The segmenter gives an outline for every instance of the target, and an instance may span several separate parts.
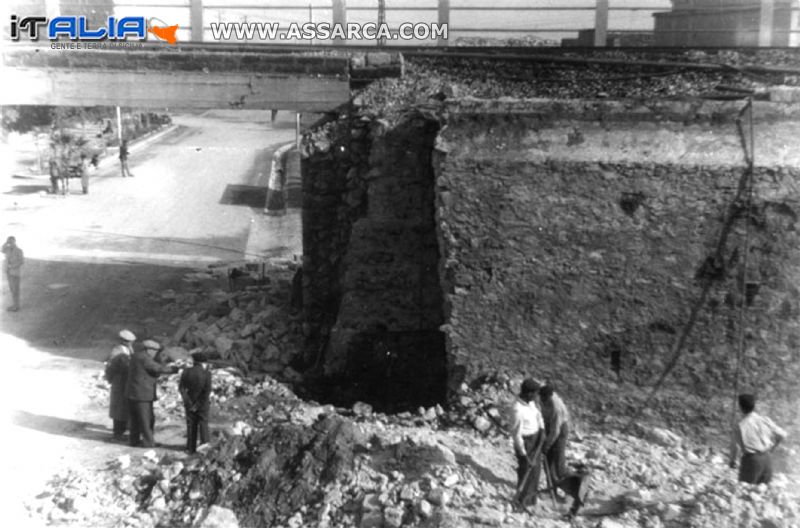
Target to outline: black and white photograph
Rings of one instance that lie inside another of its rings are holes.
[[[6,0],[0,7],[0,231],[3,265],[0,293],[0,458],[2,525],[11,527],[144,528],[800,528],[800,0]]]

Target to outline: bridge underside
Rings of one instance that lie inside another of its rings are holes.
[[[5,85],[0,94],[0,105],[48,105],[81,106],[116,105],[142,108],[197,109],[224,108],[251,109],[273,109],[316,112],[329,110],[349,101],[352,80],[403,74],[400,54],[384,54],[380,59],[352,61],[350,57],[304,53],[172,49],[163,48],[139,50],[52,49],[48,47],[27,47],[10,45],[2,52],[2,71]],[[356,72],[351,62],[360,64]],[[370,62],[381,66],[370,68]]]

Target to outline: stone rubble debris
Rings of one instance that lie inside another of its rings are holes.
[[[770,487],[739,484],[722,451],[695,440],[690,428],[677,432],[669,428],[643,425],[624,435],[619,422],[585,414],[573,406],[573,432],[567,452],[570,464],[590,469],[593,483],[589,503],[573,521],[563,519],[569,504],[553,505],[544,492],[534,515],[516,512],[510,506],[515,480],[513,454],[507,437],[509,412],[521,381],[504,374],[490,374],[459,388],[445,404],[392,415],[376,412],[368,402],[357,402],[347,409],[299,399],[290,386],[301,374],[282,378],[300,347],[300,332],[288,311],[286,282],[238,292],[169,293],[165,298],[179,315],[173,323],[178,330],[164,351],[171,361],[188,363],[190,350],[216,353],[212,404],[231,424],[214,432],[212,441],[190,456],[177,451],[135,450],[111,460],[102,473],[75,470],[56,475],[28,506],[32,516],[49,525],[147,527],[279,526],[296,527],[506,526],[511,527],[691,527],[699,528],[768,526],[800,527],[800,492],[795,475],[778,473]],[[160,378],[156,417],[183,418],[176,374]],[[87,384],[92,398],[107,403],[108,388],[99,372]],[[575,401],[591,401],[590,387],[585,394],[570,394]]]

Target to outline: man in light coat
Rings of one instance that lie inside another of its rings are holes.
[[[541,464],[541,450],[544,439],[544,426],[542,417],[536,402],[541,383],[529,377],[522,382],[519,399],[514,403],[511,430],[511,435],[517,462],[517,492],[514,499],[515,506],[523,508],[537,504],[538,492]]]
[[[743,417],[736,426],[734,430],[734,444],[729,465],[734,468],[736,464],[736,453],[741,451],[741,457],[738,477],[739,481],[754,484],[770,484],[772,477],[772,467],[771,454],[784,439],[787,435],[786,431],[774,423],[770,418],[755,412],[756,397],[751,394],[739,394],[738,399],[739,407]]]

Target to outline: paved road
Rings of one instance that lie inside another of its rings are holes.
[[[37,492],[51,473],[70,465],[100,464],[128,448],[105,442],[108,424],[103,410],[86,405],[85,382],[90,373],[100,368],[119,328],[128,327],[140,334],[157,335],[168,327],[154,307],[152,295],[166,288],[179,287],[187,269],[257,258],[291,258],[300,253],[299,210],[282,217],[266,216],[255,204],[251,186],[266,186],[273,149],[294,139],[293,121],[288,115],[271,127],[267,113],[216,111],[176,117],[177,130],[147,148],[134,152],[129,163],[135,178],[121,178],[115,165],[93,176],[89,195],[54,196],[36,192],[35,185],[48,186],[48,181],[13,180],[16,191],[0,195],[0,238],[14,234],[26,255],[22,292],[22,309],[19,313],[0,312],[0,348],[4,357],[0,395],[1,453],[6,493],[0,493],[19,514],[20,500]],[[9,303],[7,288],[3,283],[3,308]]]

